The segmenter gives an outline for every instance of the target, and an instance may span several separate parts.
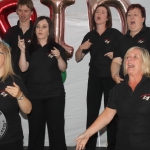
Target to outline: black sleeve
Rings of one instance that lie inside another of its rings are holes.
[[[107,103],[107,107],[111,108],[112,109],[116,109],[116,93],[117,89],[116,86],[114,88],[110,90],[109,95],[108,102]]]
[[[118,55],[117,53],[118,51],[118,47],[117,46],[119,42],[119,40],[123,35],[120,31],[114,28],[111,29],[114,31],[114,35],[113,40],[114,38],[114,43],[112,49],[114,53],[113,56],[115,59],[116,55]]]
[[[118,29],[117,32],[117,40],[123,36],[123,35]]]
[[[89,39],[90,41],[89,33],[87,33],[84,37],[81,43],[82,44],[85,42]],[[90,48],[86,50],[82,50],[82,53],[87,54],[90,50]]]
[[[6,32],[4,36],[3,40],[10,45],[11,43],[11,36],[12,36],[11,32],[11,28],[9,28]]]
[[[122,41],[123,37],[122,39],[123,36],[121,36],[116,42],[113,49],[114,49],[114,53],[113,58],[120,57],[121,57],[121,53],[120,55]]]
[[[65,50],[61,45],[57,44],[56,48],[60,51],[60,54],[62,58],[65,62],[67,65],[67,61],[66,52]]]

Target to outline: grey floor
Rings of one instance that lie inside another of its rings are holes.
[[[97,150],[108,150],[104,147],[99,147],[97,148],[95,149]],[[75,150],[75,147],[67,147],[68,150]],[[26,147],[24,147],[24,150],[28,150],[28,148]],[[49,150],[49,148],[47,147],[45,147],[45,150]],[[61,149],[60,148],[60,150],[61,150]]]

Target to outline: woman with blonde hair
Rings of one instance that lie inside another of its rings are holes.
[[[11,61],[10,47],[5,43],[4,42],[0,42],[0,150],[23,150],[23,134],[21,124],[21,120],[19,114],[19,107],[24,113],[29,114],[32,108],[32,106],[30,102],[27,97],[28,96],[27,91],[23,82],[21,78],[15,74],[12,68]]]
[[[80,150],[84,148],[89,138],[95,133],[101,129],[105,126],[112,120],[116,113],[118,114],[119,118],[117,135],[117,139],[116,146],[115,150],[150,150],[150,141],[149,143],[150,135],[150,79],[150,59],[149,52],[143,48],[137,47],[132,47],[126,52],[124,59],[124,72],[125,76],[124,81],[118,84],[110,91],[108,103],[106,109],[102,113],[90,127],[81,135],[76,139],[77,143],[76,150]]]

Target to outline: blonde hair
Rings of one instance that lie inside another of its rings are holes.
[[[18,0],[17,5],[17,10],[19,6],[25,5],[30,9],[31,9],[32,12],[34,8],[34,5],[32,1],[33,0]]]
[[[128,74],[127,73],[127,71],[125,65],[126,55],[127,57],[128,52],[134,49],[138,49],[141,53],[142,61],[142,69],[143,75],[148,76],[146,77],[150,77],[150,55],[148,51],[148,50],[145,49],[137,46],[133,46],[135,47],[131,47],[130,50],[129,48],[124,57],[123,69],[124,67],[124,75]]]
[[[2,82],[4,82],[7,77],[11,75],[15,75],[15,74],[12,68],[11,55],[10,51],[10,47],[4,42],[0,41],[0,48],[3,53],[4,57],[4,67],[2,79]]]

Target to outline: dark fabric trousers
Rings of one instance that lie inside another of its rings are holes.
[[[125,134],[119,131],[118,131],[117,135],[116,150],[150,150],[150,134]]]
[[[106,107],[108,100],[110,88],[111,90],[115,83],[111,77],[98,77],[90,75],[89,76],[88,84],[87,97],[87,128],[95,121],[99,114],[99,112],[101,104],[102,95],[104,92],[104,103],[105,107]],[[108,150],[115,150],[116,136],[116,123],[117,117],[115,116],[114,118],[107,127],[107,132]],[[96,146],[97,137],[97,133],[90,138],[86,146],[86,150],[95,150]]]
[[[65,96],[63,95],[64,96],[56,97],[41,99],[31,100],[32,104],[32,110],[30,114],[28,115],[29,123],[29,143],[28,150],[44,150],[45,129],[46,124],[47,122],[47,124],[49,139],[50,150],[61,150],[67,150],[65,139],[64,128],[64,118],[65,100]]]
[[[0,145],[0,150],[23,150],[23,141],[21,140],[22,141],[18,141],[16,142],[3,145]]]

